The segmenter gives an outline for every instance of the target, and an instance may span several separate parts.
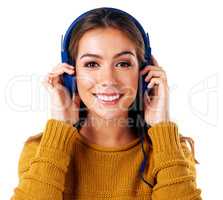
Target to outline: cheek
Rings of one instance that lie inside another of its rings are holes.
[[[127,110],[129,107],[134,101],[136,97],[138,88],[138,77],[137,73],[133,74],[131,73],[129,73],[124,76],[123,77],[121,81],[122,83],[122,91],[126,94],[123,97],[121,103],[120,101],[120,106],[123,110]]]
[[[86,98],[87,95],[89,95],[89,91],[92,92],[91,90],[94,86],[96,82],[94,78],[95,77],[90,76],[89,73],[83,72],[78,72],[77,70],[76,83],[77,81],[77,86],[79,94],[82,99]]]
[[[129,74],[125,76],[123,76],[122,81],[123,84],[125,88],[125,91],[130,95],[134,97],[136,95],[138,87],[138,78],[137,73],[133,74]]]

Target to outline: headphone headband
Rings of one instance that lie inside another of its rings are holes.
[[[72,32],[76,27],[78,23],[78,22],[95,9],[92,9],[82,14],[72,22],[65,34],[64,39],[62,34],[61,43],[61,54],[62,62],[67,62],[65,63],[71,64],[70,58],[68,50],[69,45],[72,33]],[[151,54],[150,42],[148,33],[146,33],[141,25],[133,16],[126,12],[122,10],[115,8],[107,7],[103,7],[109,11],[113,11],[119,13],[125,14],[128,18],[132,20],[140,32],[143,38],[144,43],[145,47],[145,53],[144,57],[146,61],[147,62],[143,64],[143,68],[146,64],[147,66],[150,62]]]

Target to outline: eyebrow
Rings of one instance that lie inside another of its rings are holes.
[[[120,56],[128,54],[128,55],[135,56],[133,52],[129,51],[125,51],[121,52],[117,54],[112,58],[115,58],[120,57]],[[86,53],[87,54],[83,54],[80,58],[81,59],[85,57],[95,57],[101,59],[103,58],[101,56],[96,54]]]

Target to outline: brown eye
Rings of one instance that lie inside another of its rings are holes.
[[[87,64],[86,62],[84,66],[90,68],[94,68],[96,64],[97,66],[97,63],[95,62],[87,62]]]
[[[121,62],[116,65],[119,66],[122,68],[127,68],[131,66],[132,65],[128,62]]]

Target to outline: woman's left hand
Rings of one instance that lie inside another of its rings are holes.
[[[144,95],[144,118],[146,123],[152,126],[157,123],[169,121],[169,88],[168,86],[166,74],[162,67],[160,67],[156,59],[152,56],[152,65],[145,66],[140,72],[140,75],[143,75],[147,73],[147,76],[145,77],[145,81],[148,82],[149,89],[152,90],[148,93],[147,90]]]

